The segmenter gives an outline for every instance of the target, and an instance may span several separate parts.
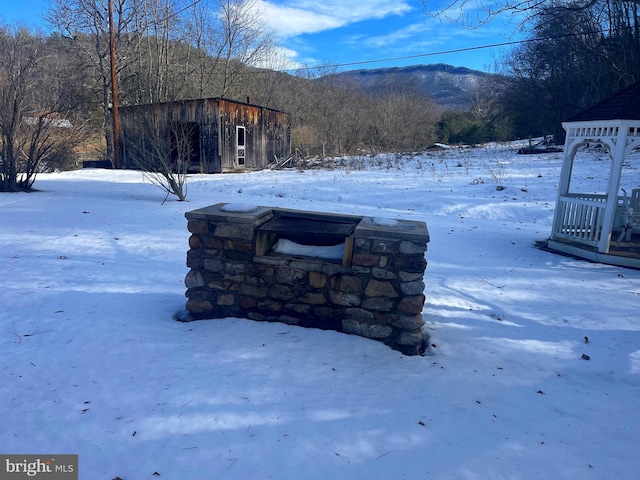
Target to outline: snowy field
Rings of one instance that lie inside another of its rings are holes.
[[[594,479],[637,480],[640,474],[640,271],[590,263],[541,251],[534,244],[549,237],[562,154],[516,156],[514,147],[493,146],[480,149],[451,150],[415,157],[381,157],[362,169],[363,158],[331,170],[277,171],[190,177],[187,202],[164,201],[164,193],[136,172],[95,170],[39,175],[34,193],[0,194],[0,452],[78,454],[80,480],[207,479]],[[187,241],[185,212],[221,201],[426,221],[431,235],[427,256],[424,319],[433,344],[427,357],[406,357],[380,343],[355,336],[235,318],[187,323],[174,322],[173,315],[184,308]],[[592,150],[580,162],[587,191],[598,190],[608,172],[608,158]],[[623,171],[627,190],[640,185],[639,154]]]

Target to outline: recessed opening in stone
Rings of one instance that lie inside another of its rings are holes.
[[[256,248],[256,256],[287,256],[302,257],[310,259],[315,258],[350,266],[352,256],[353,244],[353,233],[363,217],[320,215],[307,213],[276,211],[274,217],[263,224],[257,229]]]

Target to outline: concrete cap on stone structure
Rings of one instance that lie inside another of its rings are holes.
[[[390,234],[391,238],[410,241],[418,243],[428,243],[430,239],[428,230],[425,222],[400,219],[393,219],[377,217],[364,217],[356,228],[355,232],[355,236],[382,236],[386,233]]]
[[[222,220],[226,222],[240,222],[244,223],[251,220],[256,220],[272,213],[273,207],[268,207],[245,204],[219,203],[217,204],[186,212],[185,217],[190,220]]]

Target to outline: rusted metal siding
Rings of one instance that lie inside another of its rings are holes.
[[[258,106],[226,100],[220,100],[221,135],[222,153],[221,159],[222,171],[233,171],[245,169],[263,169],[277,158],[286,157],[290,152],[290,133],[291,123],[290,114]],[[245,157],[244,165],[239,164],[236,154],[237,150],[236,135],[238,127],[244,127],[246,132]]]
[[[132,167],[127,161],[127,141],[144,134],[141,128],[145,119],[154,118],[159,128],[168,130],[170,121],[198,123],[200,134],[199,149],[200,171],[204,173],[212,173],[262,169],[266,167],[277,158],[287,157],[290,153],[291,119],[289,114],[264,107],[218,98],[161,103],[157,104],[121,107],[120,112],[122,156],[125,167]],[[238,163],[236,137],[237,127],[244,127],[245,138],[244,165]]]

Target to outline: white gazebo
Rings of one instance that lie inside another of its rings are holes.
[[[640,82],[638,82],[562,124],[567,133],[564,148],[564,155],[559,182],[552,232],[547,245],[549,249],[598,262],[629,267],[640,268],[640,243],[636,237],[620,245],[613,233],[621,228],[620,221],[624,207],[624,197],[620,195],[621,187],[640,188],[640,179],[636,169],[633,178],[623,177],[623,164],[633,150],[640,148]],[[604,194],[582,193],[572,189],[572,176],[574,172],[574,161],[578,148],[586,144],[601,144],[611,158],[608,186]]]

